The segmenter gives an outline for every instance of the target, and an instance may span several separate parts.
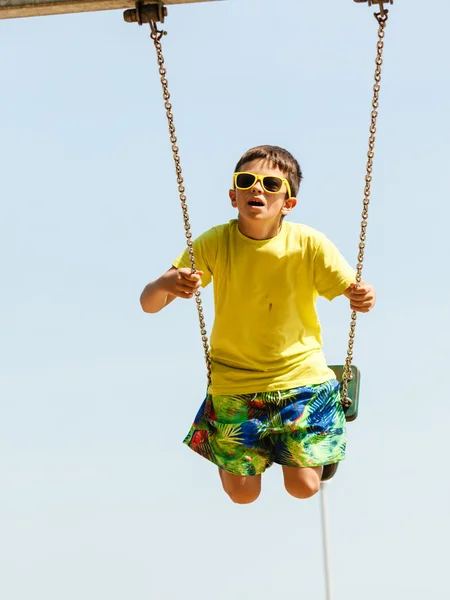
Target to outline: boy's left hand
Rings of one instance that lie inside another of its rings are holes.
[[[365,282],[361,282],[358,287],[357,284],[351,284],[344,293],[346,297],[350,300],[350,308],[356,312],[367,313],[373,308],[376,302],[376,294],[373,286]]]

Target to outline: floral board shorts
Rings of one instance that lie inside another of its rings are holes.
[[[238,395],[207,395],[184,442],[191,449],[224,470],[236,475],[253,476],[262,473],[275,462],[281,465],[299,467],[313,467],[339,462],[345,458],[346,440],[346,420],[340,401],[340,384],[334,379],[321,384],[274,392]]]

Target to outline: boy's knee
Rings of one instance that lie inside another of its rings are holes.
[[[294,497],[298,499],[306,499],[310,498],[316,494],[320,489],[320,482],[319,478],[310,477],[302,481],[285,481],[285,487],[288,493]]]
[[[247,489],[243,488],[241,489],[237,489],[229,490],[227,493],[231,500],[236,504],[250,504],[257,500],[260,494],[260,489]]]
[[[232,501],[237,504],[249,504],[255,501],[259,497],[261,490],[261,484],[260,477],[253,477],[227,476],[221,473],[221,476],[224,489]]]

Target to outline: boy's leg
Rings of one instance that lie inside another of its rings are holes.
[[[303,499],[309,498],[316,494],[320,489],[323,467],[293,467],[282,465],[285,487],[289,494],[290,494],[296,498]]]
[[[245,476],[235,475],[219,468],[219,473],[224,490],[229,496],[234,503],[241,504],[248,504],[254,502],[260,494],[261,490],[261,475],[249,476]]]
[[[324,383],[304,388],[299,388],[293,402],[280,409],[282,419],[284,411],[288,414],[289,429],[275,438],[275,461],[283,466],[284,483],[288,493],[297,498],[308,498],[319,492],[324,466],[308,466],[308,464],[319,465],[327,465],[341,461],[345,457],[346,437],[346,429],[345,416],[340,401],[340,385],[335,379]],[[295,429],[291,426],[295,422]]]

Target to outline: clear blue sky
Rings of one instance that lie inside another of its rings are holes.
[[[126,24],[118,12],[0,21],[0,143],[2,216],[0,226],[1,281],[0,430],[0,595],[3,600],[195,600],[206,595],[215,599],[324,598],[319,500],[296,501],[284,492],[278,467],[267,472],[262,497],[251,507],[234,506],[221,490],[215,468],[180,444],[204,395],[205,375],[194,304],[178,301],[158,315],[142,314],[138,301],[142,286],[165,270],[184,247],[183,230],[154,55],[147,28]],[[378,288],[377,310],[359,319],[355,352],[363,377],[360,418],[349,426],[349,457],[328,489],[335,600],[447,598],[450,485],[447,473],[449,406],[446,376],[449,363],[448,175],[450,150],[448,44],[449,3],[396,0],[388,26],[365,277]],[[352,263],[356,261],[377,25],[369,8],[349,0],[337,2],[238,0],[171,7],[164,44],[194,234],[235,217],[227,195],[234,163],[248,147],[264,142],[285,146],[298,157],[306,177],[293,218],[326,232]],[[349,311],[345,299],[320,304],[329,363],[342,362],[346,351]],[[211,291],[205,291],[208,326],[212,321]]]

